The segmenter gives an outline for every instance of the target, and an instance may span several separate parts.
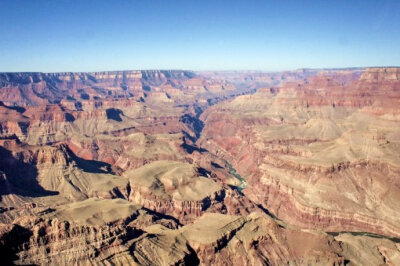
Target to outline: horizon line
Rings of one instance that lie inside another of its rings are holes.
[[[207,70],[197,70],[174,68],[168,69],[164,68],[156,69],[158,68],[140,69],[111,70],[89,71],[49,71],[51,72],[43,71],[0,71],[0,74],[10,74],[25,73],[25,74],[29,73],[34,74],[32,73],[43,74],[53,74],[76,73],[94,73],[117,72],[126,72],[139,71],[137,72],[146,71],[187,71],[196,73],[207,72],[214,72],[218,73],[229,72],[242,72],[265,73],[290,72],[306,70],[352,70],[374,68],[400,68],[400,66],[395,66],[362,66],[340,67],[321,67],[323,68],[304,67],[292,69],[272,70],[247,69],[231,69],[215,70],[211,69]]]

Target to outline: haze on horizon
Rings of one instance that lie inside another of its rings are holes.
[[[376,66],[397,66],[400,61],[400,1],[393,0],[369,1],[214,1],[207,0],[201,1],[129,1],[125,0],[109,1],[98,0],[78,1],[47,1],[43,0],[29,1],[1,0],[0,5],[0,72],[36,71],[47,72],[146,69],[234,70],[278,70],[302,68],[330,68]]]

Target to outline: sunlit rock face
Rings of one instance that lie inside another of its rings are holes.
[[[399,182],[400,166],[399,138],[400,134],[400,69],[396,68],[367,69],[359,74],[345,71],[335,74],[322,72],[303,81],[287,83],[275,89],[262,89],[252,95],[240,96],[231,101],[209,108],[201,117],[205,125],[200,141],[201,146],[231,160],[238,172],[247,177],[248,186],[242,192],[255,202],[261,204],[272,213],[287,222],[305,228],[318,228],[325,231],[349,231],[370,232],[395,237],[400,235],[400,210],[397,203],[400,198]]]
[[[196,72],[175,70],[155,71],[125,71],[82,73],[0,73],[0,256],[3,263],[64,265],[79,264],[114,265],[260,265],[349,264],[362,265],[399,264],[400,210],[397,204],[400,200],[400,84],[398,68],[372,68],[368,69],[317,70],[309,69],[271,73],[249,72]]]

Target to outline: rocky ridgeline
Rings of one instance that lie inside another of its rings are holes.
[[[244,72],[136,71],[81,73],[1,73],[0,78],[0,254],[3,262],[20,264],[173,265],[282,265],[325,264],[344,265],[350,263],[362,265],[399,264],[399,214],[398,203],[400,170],[398,147],[400,140],[399,85],[398,68],[383,69],[303,70],[272,73]]]
[[[272,213],[287,222],[305,228],[319,228],[326,231],[361,231],[396,237],[400,236],[400,229],[397,225],[400,210],[394,203],[400,192],[398,188],[400,171],[398,145],[399,124],[398,107],[400,103],[400,82],[398,78],[399,68],[368,69],[351,82],[341,83],[340,74],[323,73],[297,83],[289,83],[275,90],[260,90],[255,95],[238,97],[230,103],[210,108],[202,116],[205,125],[202,136],[199,142],[202,147],[228,159],[241,175],[246,177],[247,185],[243,192],[249,199],[261,204]],[[374,206],[380,206],[377,210]]]
[[[0,230],[0,241],[7,245],[1,250],[6,256],[2,258],[4,262],[15,262],[25,264],[35,263],[44,264],[80,264],[88,261],[101,265],[111,263],[116,265],[131,264],[150,265],[191,264],[200,264],[204,265],[215,264],[220,265],[239,262],[244,265],[263,264],[268,257],[268,262],[274,265],[292,263],[303,263],[344,264],[346,260],[343,256],[352,246],[342,245],[332,237],[324,234],[313,234],[291,230],[280,227],[269,218],[261,215],[251,215],[242,217],[226,216],[214,214],[204,216],[193,224],[176,229],[170,229],[160,226],[155,226],[141,229],[130,226],[113,225],[101,226],[76,225],[54,219],[36,219],[32,217],[11,226],[1,225]],[[289,244],[294,239],[303,239],[301,247]],[[380,256],[379,261],[390,260],[390,255],[386,252]],[[387,244],[381,244],[381,249],[390,250],[394,247]]]

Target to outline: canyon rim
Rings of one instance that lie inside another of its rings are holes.
[[[144,1],[110,0],[0,0],[0,265],[232,265],[237,266],[296,265],[400,265],[400,0],[366,1],[328,1],[306,0],[297,1],[161,0]]]

